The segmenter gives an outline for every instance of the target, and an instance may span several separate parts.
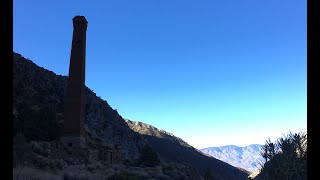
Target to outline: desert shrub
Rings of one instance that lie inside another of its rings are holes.
[[[138,180],[138,176],[137,178],[134,174],[132,174],[126,171],[120,171],[122,172],[116,173],[108,178],[108,180]]]
[[[125,159],[121,162],[123,162],[123,165],[127,166],[125,167],[135,166],[139,166],[139,159]]]
[[[138,161],[140,165],[148,167],[154,167],[160,165],[161,162],[159,157],[157,153],[154,150],[151,145],[147,144],[141,149],[140,156]]]
[[[58,170],[56,169],[61,170],[62,170],[63,166],[63,161],[61,160],[53,159],[55,160],[51,160],[49,164],[50,169],[54,170]]]
[[[34,152],[38,154],[42,154],[44,150],[42,146],[41,146],[39,142],[35,141],[31,141],[30,144]]]
[[[13,125],[13,136],[15,136],[18,134],[28,134],[24,131],[27,131],[30,125],[29,123],[35,115],[34,111],[30,108],[28,104],[24,102],[21,102],[17,109],[18,115],[14,118]],[[31,126],[30,128],[32,128]]]

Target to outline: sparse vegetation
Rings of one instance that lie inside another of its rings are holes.
[[[285,179],[296,180],[302,180],[307,179],[307,135],[305,132],[295,133],[290,132],[286,135],[277,139],[276,142],[273,142],[269,139],[267,140],[265,145],[263,146],[261,154],[264,158],[266,162],[262,168],[260,174],[255,178],[256,180],[265,179],[281,180]]]
[[[26,139],[23,134],[20,133],[16,135],[13,140],[13,167],[15,167],[20,164],[24,164],[25,160],[30,159],[30,158],[32,151],[31,147],[26,141]]]
[[[115,174],[108,178],[108,180],[138,180],[138,177],[132,174],[127,171],[122,171],[120,172]]]
[[[159,157],[157,153],[154,150],[151,145],[147,144],[142,148],[142,149],[140,153],[139,164],[148,167],[154,167],[160,165],[161,162]]]
[[[51,173],[28,167],[18,167],[13,169],[13,180],[38,180],[42,179],[49,180],[57,180],[61,179],[62,180],[62,178],[58,175]]]

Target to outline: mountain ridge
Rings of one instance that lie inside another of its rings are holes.
[[[161,131],[157,128],[151,125],[142,122],[136,121],[132,121],[126,118],[126,121],[131,129],[145,137],[147,140],[155,149],[163,159],[170,159],[180,163],[186,163],[198,167],[199,172],[205,173],[206,168],[210,168],[210,164],[212,167],[212,171],[216,173],[222,171],[223,167],[232,167],[234,171],[239,170],[243,172],[248,175],[249,172],[242,168],[233,166],[223,161],[208,155],[193,147],[180,138],[177,137],[172,134],[167,132],[163,130]],[[227,178],[232,179],[241,179],[247,177],[240,177],[241,175],[238,177],[231,175]],[[166,146],[170,149],[175,150],[171,152],[162,148]],[[156,134],[159,138],[158,139],[154,138],[153,134]],[[180,152],[185,152],[182,156]],[[215,177],[220,179],[220,176]]]
[[[260,154],[261,146],[263,145],[259,144],[251,144],[246,146],[228,145],[204,148],[198,149],[204,153],[228,163],[234,166],[239,167],[245,169],[250,172],[254,172],[258,170],[261,166],[263,164],[264,160]]]

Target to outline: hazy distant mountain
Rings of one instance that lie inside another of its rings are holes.
[[[264,161],[260,154],[260,149],[261,145],[257,144],[254,144],[242,147],[241,147],[233,145],[230,145],[218,147],[211,147],[200,149],[203,153],[207,154],[225,162],[226,162],[236,167],[239,167],[247,170],[248,171],[253,172],[257,170],[257,169],[261,167],[261,163],[265,162]]]
[[[200,151],[191,146],[180,138],[177,137],[172,134],[165,131],[144,123],[125,119],[129,127],[136,132],[137,132],[147,139],[147,140],[159,154],[162,159],[172,161],[183,164],[188,164],[195,168],[202,174],[209,170],[213,174],[214,179],[234,179],[232,180],[240,179],[244,179],[248,176],[248,172],[241,168],[235,167],[229,164],[212,157],[207,156]]]

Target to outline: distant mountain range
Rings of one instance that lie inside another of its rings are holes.
[[[260,150],[261,146],[260,144],[254,144],[242,147],[234,145],[230,145],[217,147],[211,147],[200,149],[203,153],[207,154],[225,162],[226,162],[236,167],[239,167],[244,169],[250,172],[254,172],[260,168],[264,161],[260,154]]]

